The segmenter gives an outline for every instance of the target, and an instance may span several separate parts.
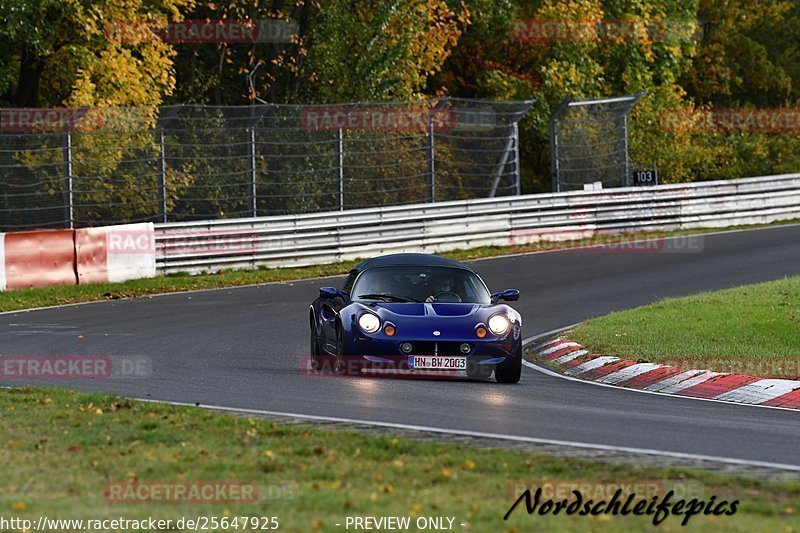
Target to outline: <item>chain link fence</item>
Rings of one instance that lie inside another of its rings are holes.
[[[166,222],[288,214],[520,194],[518,123],[534,102],[528,101],[506,102],[446,98],[408,103],[359,103],[324,106],[265,105],[226,107],[180,105],[155,108],[86,108],[71,110],[0,110],[0,231],[55,227],[75,227],[148,221]]]
[[[576,100],[567,97],[556,109],[550,117],[551,159],[554,192],[584,189],[584,185],[601,182],[603,188],[630,186],[630,172],[628,154],[628,114],[644,93],[619,97]]]

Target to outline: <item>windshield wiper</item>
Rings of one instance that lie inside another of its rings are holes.
[[[391,302],[414,302],[419,303],[419,300],[411,298],[399,296],[388,294],[363,294],[358,296],[359,299],[364,299],[381,300]]]

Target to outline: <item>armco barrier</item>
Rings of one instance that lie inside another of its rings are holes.
[[[398,206],[297,215],[159,224],[155,228],[157,269],[164,273],[214,271],[227,268],[241,269],[261,266],[298,266],[327,263],[393,252],[408,251],[437,252],[488,245],[521,244],[539,232],[548,230],[592,232],[601,231],[668,230],[767,223],[800,217],[800,174],[784,175],[709,182],[546,194]]]
[[[54,285],[70,285],[100,282],[112,282],[156,276],[155,259],[154,230],[152,223],[69,230],[50,230],[0,234],[0,290],[39,287]]]

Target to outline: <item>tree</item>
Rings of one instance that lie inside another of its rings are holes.
[[[318,85],[315,91],[321,101],[396,100],[410,100],[418,98],[427,84],[428,78],[439,70],[458,41],[464,27],[469,21],[469,12],[462,3],[451,8],[444,0],[348,0],[330,3],[322,13],[318,23],[311,32],[308,65]]]
[[[263,38],[252,42],[182,43],[175,44],[177,77],[177,89],[170,101],[178,103],[195,103],[221,105],[250,104],[257,98],[276,103],[295,102],[310,81],[304,67],[307,50],[308,32],[319,15],[320,5],[314,0],[298,0],[292,3],[281,0],[254,0],[250,2],[227,2],[201,1],[185,13],[186,18],[194,20],[250,22],[257,25],[262,21],[295,22],[297,30],[288,41],[267,42]],[[252,72],[254,93],[247,80]]]
[[[730,107],[751,104],[763,107],[780,106],[797,101],[800,89],[800,45],[799,7],[796,3],[783,0],[767,0],[756,2],[741,2],[729,0],[701,0],[698,14],[703,30],[702,44],[692,67],[681,80],[689,96],[699,103]]]
[[[169,44],[144,34],[136,39],[125,39],[115,32],[141,29],[139,22],[158,19],[179,20],[182,10],[191,5],[194,0],[123,0],[112,2],[98,2],[90,0],[6,0],[0,6],[0,93],[3,104],[18,107],[57,106],[149,106],[161,104],[164,96],[173,90],[175,82],[172,66],[173,49]]]
[[[692,19],[696,6],[692,1],[655,1],[624,5],[612,0],[581,0],[570,2],[546,0],[533,3],[520,0],[476,0],[470,4],[474,20],[440,74],[434,81],[442,84],[447,91],[462,95],[503,99],[536,98],[536,103],[521,125],[523,182],[528,192],[549,190],[551,181],[549,157],[549,118],[556,106],[566,97],[598,97],[648,91],[649,96],[639,104],[631,129],[635,131],[639,117],[646,123],[656,118],[655,127],[648,127],[640,140],[635,138],[631,152],[647,161],[668,164],[675,156],[674,152],[654,152],[650,147],[668,145],[670,134],[658,128],[658,112],[664,108],[684,105],[677,79],[690,67],[695,48]]]

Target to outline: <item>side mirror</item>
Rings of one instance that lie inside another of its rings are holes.
[[[506,289],[501,293],[500,298],[506,301],[517,301],[520,295],[520,291],[516,289]]]
[[[492,295],[492,303],[495,303],[500,300],[511,301],[518,301],[520,293],[518,289],[506,289],[500,293],[496,293]]]
[[[340,295],[340,291],[333,287],[321,287],[319,290],[319,294],[320,298],[334,298]]]

